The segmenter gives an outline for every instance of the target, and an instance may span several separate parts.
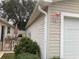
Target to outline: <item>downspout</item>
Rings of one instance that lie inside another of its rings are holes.
[[[48,22],[47,24],[48,21],[47,12],[42,9],[41,6],[38,6],[39,11],[43,13],[45,15],[44,22],[44,59],[47,59],[47,46],[48,34]]]

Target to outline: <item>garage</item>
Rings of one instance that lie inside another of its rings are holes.
[[[64,47],[63,45],[63,51],[64,59],[79,59],[79,18],[69,17],[64,17],[64,38],[63,43]]]

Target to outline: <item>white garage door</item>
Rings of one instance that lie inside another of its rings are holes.
[[[79,19],[75,18],[65,17],[64,22],[64,59],[79,59]]]

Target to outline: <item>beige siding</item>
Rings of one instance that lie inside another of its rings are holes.
[[[42,56],[41,54],[42,58],[43,59],[44,53],[43,55],[44,52],[43,47],[44,47],[43,43],[44,37],[44,16],[42,15],[40,16],[36,19],[37,20],[33,22],[31,26],[30,24],[30,26],[27,30],[27,35],[28,37],[30,32],[31,38],[32,39],[34,40],[32,41],[36,41],[39,45],[41,49],[41,52]]]
[[[49,16],[48,15],[49,20],[48,25],[48,52],[47,50],[48,54],[47,52],[48,56],[49,59],[53,57],[54,56],[59,56],[60,52],[60,36],[61,32],[60,34],[61,30],[61,21],[60,16],[53,16],[53,14],[55,14],[57,12],[63,12],[61,11],[65,12],[78,13],[79,13],[79,1],[77,0],[71,0],[73,1],[65,0],[67,1],[59,2],[55,3],[50,5],[49,8],[48,12]]]

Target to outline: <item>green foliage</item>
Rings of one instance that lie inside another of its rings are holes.
[[[22,38],[19,44],[15,46],[14,52],[15,50],[15,55],[22,54],[20,53],[25,53],[36,54],[40,56],[40,49],[37,43],[32,41],[30,38],[25,37],[23,38]]]
[[[17,57],[17,59],[40,59],[38,55],[31,54],[27,53],[22,53],[24,54],[19,54]]]
[[[6,0],[4,0],[3,4],[2,5],[2,6],[5,16],[3,16],[3,18],[7,18],[9,20],[13,21],[15,26],[17,24],[19,29],[21,30],[25,30],[25,27],[31,15],[36,4],[35,0],[34,2],[31,0],[26,0],[28,1],[24,0],[21,0],[21,3],[20,0],[7,0],[7,3]]]
[[[51,59],[60,59],[60,57],[56,56],[55,56]]]

